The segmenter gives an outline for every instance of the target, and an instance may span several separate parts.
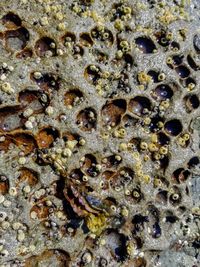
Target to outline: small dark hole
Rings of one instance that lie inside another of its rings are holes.
[[[136,38],[135,42],[138,47],[142,52],[146,54],[153,53],[154,53],[154,52],[156,49],[156,47],[154,43],[150,38],[144,37],[140,37]]]
[[[183,127],[180,121],[176,119],[173,119],[165,123],[164,127],[167,133],[173,136],[175,136],[179,135],[182,131]]]
[[[180,77],[181,78],[183,79],[188,77],[190,75],[190,71],[186,66],[182,65],[179,66],[175,68],[175,69],[177,73]]]

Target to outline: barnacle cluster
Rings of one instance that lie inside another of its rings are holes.
[[[199,16],[200,8],[198,0],[187,1],[121,0],[68,0],[1,0],[0,5],[0,188],[0,267],[70,266],[111,267],[199,266],[200,262],[200,208],[199,193],[200,157],[199,151],[200,125],[200,86],[200,27]]]

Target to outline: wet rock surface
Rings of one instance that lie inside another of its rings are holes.
[[[0,267],[34,266],[73,267],[77,266],[142,267],[166,266],[171,267],[195,267],[200,265],[200,187],[200,157],[199,150],[200,126],[199,93],[200,79],[199,2],[195,0],[187,1],[130,1],[78,0],[74,1],[52,0],[2,0],[0,6]]]

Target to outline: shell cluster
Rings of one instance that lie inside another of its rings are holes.
[[[197,267],[200,263],[200,205],[199,193],[200,157],[199,149],[200,127],[200,39],[199,6],[198,1],[169,1],[93,0],[64,1],[60,0],[3,0],[0,4],[0,148],[0,267],[36,266],[45,267],[50,266],[127,267],[190,266]]]

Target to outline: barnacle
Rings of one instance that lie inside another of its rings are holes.
[[[170,267],[187,266],[199,266],[199,186],[200,164],[199,146],[200,128],[200,105],[199,80],[200,62],[199,7],[198,0],[185,1],[173,0],[166,1],[142,0],[77,0],[73,1],[51,0],[1,0],[0,5],[0,169],[0,266],[33,266],[143,267],[166,266]]]

